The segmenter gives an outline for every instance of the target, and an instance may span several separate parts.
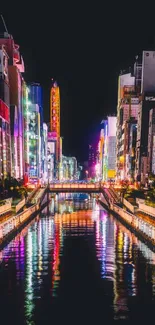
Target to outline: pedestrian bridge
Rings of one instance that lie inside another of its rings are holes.
[[[82,193],[80,192],[90,193],[88,192],[96,193],[100,192],[100,185],[99,183],[89,184],[70,183],[50,183],[49,186],[49,191],[54,193],[71,192],[77,192]]]

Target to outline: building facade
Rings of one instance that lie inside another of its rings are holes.
[[[23,59],[20,53],[19,49],[19,45],[15,44],[12,36],[5,31],[0,37],[0,46],[5,46],[5,49],[8,56],[8,71],[9,83],[10,103],[11,137],[12,161],[12,176],[18,179],[23,179],[24,173],[24,144],[23,123],[23,118],[22,95],[22,84],[23,80],[22,73],[25,72]]]
[[[150,171],[151,165],[151,151],[150,147],[149,142],[151,138],[149,134],[150,130],[149,127],[150,121],[150,117],[154,116],[149,112],[155,109],[155,74],[154,76],[155,69],[155,51],[143,51],[142,56],[142,62],[141,85],[141,90],[140,103],[138,113],[137,131],[136,154],[136,163],[135,178],[139,181],[144,184],[147,182]]]
[[[44,147],[43,140],[44,142],[43,135],[43,91],[41,85],[38,83],[32,83],[30,84],[29,85],[29,101],[33,104],[37,104],[39,108],[40,124],[40,149],[41,151],[40,156],[41,154],[40,168],[40,177],[43,177],[44,159],[42,154],[43,150],[43,145]]]
[[[117,128],[116,151],[116,176],[117,180],[130,180],[134,178],[133,171],[133,162],[135,161],[135,157],[132,157],[132,161],[130,158],[130,153],[132,145],[130,142],[132,137],[130,134],[133,130],[132,125],[135,125],[137,123],[139,106],[140,102],[137,92],[139,85],[141,67],[136,63],[134,67],[135,71],[136,77],[130,73],[120,74],[118,81],[118,94],[117,117]],[[135,156],[135,151],[134,151],[133,152]]]
[[[29,94],[29,90],[24,80],[23,79],[22,88],[22,98],[23,116],[23,125],[24,131],[23,129],[24,135],[24,184],[27,185],[29,181],[29,100],[28,98]],[[15,124],[13,123],[12,123],[13,125]]]
[[[66,180],[77,180],[78,178],[78,176],[77,161],[75,157],[70,157],[62,156],[63,175],[63,178],[64,182]]]
[[[41,176],[41,150],[40,131],[40,119],[39,106],[36,104],[29,103],[28,118],[28,132],[29,152],[29,182],[38,182]]]
[[[88,148],[88,169],[87,167],[88,171],[87,169],[88,175],[86,175],[90,178],[95,178],[96,174],[96,170],[97,158],[97,150],[95,145],[90,144]]]
[[[102,160],[100,160],[100,166],[101,176],[100,178],[104,181],[114,180],[116,175],[116,169],[115,171],[116,163],[116,117],[114,116],[109,116],[108,115],[107,120],[104,120],[103,125],[103,145],[101,148],[102,152],[102,156],[100,153],[100,156]]]
[[[155,108],[151,108],[149,114],[149,124],[148,141],[148,173],[150,174],[154,174],[155,176]]]
[[[8,56],[3,45],[1,46],[0,47],[0,178],[2,181],[10,175],[11,175],[11,146],[10,127],[10,112],[9,87],[8,66]]]
[[[44,183],[47,183],[48,181],[48,159],[47,155],[48,141],[48,127],[46,123],[43,123],[43,139],[42,143],[43,147],[42,146],[43,150],[41,152],[41,156],[42,172],[42,179]]]
[[[48,169],[48,177],[49,183],[57,178],[56,170],[57,172],[56,163],[56,152],[57,136],[56,132],[48,132],[48,140],[47,151]]]

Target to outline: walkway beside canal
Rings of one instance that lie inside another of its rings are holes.
[[[121,199],[118,195],[115,195],[115,193],[113,189],[102,189],[102,196],[100,196],[98,200],[100,204],[104,206],[105,209],[117,216],[128,226],[135,231],[141,236],[143,237],[144,241],[146,241],[151,244],[151,245],[154,249],[155,245],[155,219],[153,216],[149,215],[138,209],[134,210],[133,213],[122,204]]]
[[[22,210],[21,212],[16,214],[14,210],[13,212],[11,209],[7,212],[0,216],[0,246],[4,244],[7,241],[26,223],[40,211],[45,205],[48,201],[47,194],[47,189],[45,188],[38,188],[32,196],[30,200],[30,197],[27,203],[23,205]]]

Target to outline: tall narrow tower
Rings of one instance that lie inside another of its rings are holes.
[[[54,132],[56,136],[56,162],[59,163],[60,161],[60,91],[58,85],[56,81],[55,80],[52,84],[51,90],[50,93],[50,128],[51,132]]]

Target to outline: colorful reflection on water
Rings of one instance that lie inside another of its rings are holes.
[[[1,318],[5,324],[51,324],[55,318],[56,321],[70,319],[74,321],[88,323],[93,320],[106,319],[109,323],[113,320],[130,320],[131,322],[149,318],[153,315],[155,304],[155,253],[152,251],[124,226],[105,211],[95,202],[95,198],[87,195],[82,196],[60,195],[53,198],[48,208],[20,232],[0,253],[0,296]],[[71,313],[76,315],[75,319],[71,317]]]

